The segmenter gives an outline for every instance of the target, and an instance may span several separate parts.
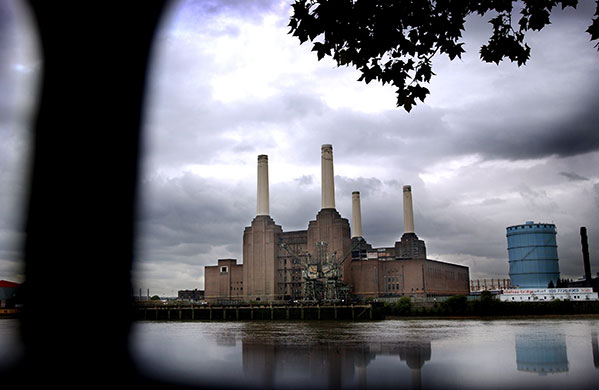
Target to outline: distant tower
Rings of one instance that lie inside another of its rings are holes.
[[[256,216],[252,221],[250,226],[245,228],[243,236],[243,297],[248,300],[273,300],[277,294],[277,285],[278,281],[277,264],[278,246],[275,238],[282,232],[281,226],[275,224],[269,214],[268,159],[267,155],[259,155],[257,163],[257,201]]]
[[[350,253],[351,245],[351,232],[349,221],[341,216],[335,208],[335,198],[333,156],[332,144],[323,144],[321,147],[321,182],[322,206],[315,219],[309,222],[307,232],[306,249],[312,258],[318,257],[319,253],[319,248],[322,248],[322,243],[326,243],[327,252],[331,255],[335,254],[337,261],[341,261],[343,257]],[[350,269],[351,265],[351,261],[344,261],[342,270],[343,274],[342,278],[345,283],[349,285],[351,274]]]
[[[403,199],[404,221],[404,233],[415,233],[414,227],[413,206],[412,200],[411,185],[403,185]]]
[[[396,252],[397,256],[403,259],[426,259],[426,249],[424,241],[419,239],[415,232],[414,223],[413,203],[412,198],[412,189],[411,185],[403,185],[403,210],[404,232],[399,241],[395,242]]]
[[[258,155],[257,174],[257,210],[256,215],[269,215],[269,191],[268,168],[268,155]]]
[[[585,281],[587,284],[587,286],[591,286],[592,278],[590,263],[588,244],[587,230],[585,226],[580,228],[581,241],[583,257],[583,261],[585,276]]]
[[[527,220],[526,224],[507,227],[507,237],[509,260],[509,273],[512,286],[523,288],[547,288],[551,281],[555,287],[560,276],[559,269],[556,239],[556,228],[554,224],[538,223]]]
[[[335,209],[335,196],[334,179],[333,156],[332,144],[323,144],[321,147],[321,202],[322,209]]]
[[[352,193],[352,227],[351,225],[352,233],[352,238],[362,237],[361,209],[360,198],[360,194],[357,190]]]

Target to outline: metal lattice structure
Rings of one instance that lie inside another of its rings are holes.
[[[299,255],[293,252],[286,244],[282,243],[281,247],[287,250],[302,266],[303,297],[303,301],[328,302],[346,301],[350,295],[350,289],[342,279],[342,266],[345,260],[354,248],[353,248],[342,258],[338,261],[336,252],[328,253],[328,242],[317,242],[315,245],[315,257],[306,252],[306,260],[302,260]]]

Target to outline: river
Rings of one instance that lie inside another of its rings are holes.
[[[597,345],[598,319],[523,319],[516,320],[393,320],[362,322],[307,321],[253,322],[139,322],[134,325],[132,351],[137,361],[149,374],[190,383],[210,382],[261,387],[358,388],[540,388],[548,389],[569,387],[599,389],[599,351]]]
[[[599,389],[599,350],[598,345],[599,319],[420,320],[353,321],[337,321],[135,322],[132,329],[131,352],[139,368],[151,377],[192,384],[215,384],[245,387],[272,388],[473,388],[528,388],[561,389],[566,387],[580,389]],[[19,355],[17,320],[0,320],[0,364],[9,364],[14,357]]]

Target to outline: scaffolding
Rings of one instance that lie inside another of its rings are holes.
[[[342,266],[344,262],[356,245],[355,243],[348,253],[344,255],[341,259],[337,259],[337,252],[329,253],[328,248],[328,242],[315,242],[315,256],[311,256],[307,251],[305,261],[296,253],[283,242],[280,246],[298,261],[302,268],[303,295],[302,300],[308,302],[323,302],[328,303],[347,301],[350,297],[350,289],[342,279],[343,275]]]

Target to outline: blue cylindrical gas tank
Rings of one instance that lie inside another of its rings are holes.
[[[551,280],[556,287],[559,276],[559,268],[556,238],[556,228],[554,224],[538,223],[528,220],[525,224],[507,227],[507,237],[509,260],[509,273],[512,285],[521,288],[547,288]]]

